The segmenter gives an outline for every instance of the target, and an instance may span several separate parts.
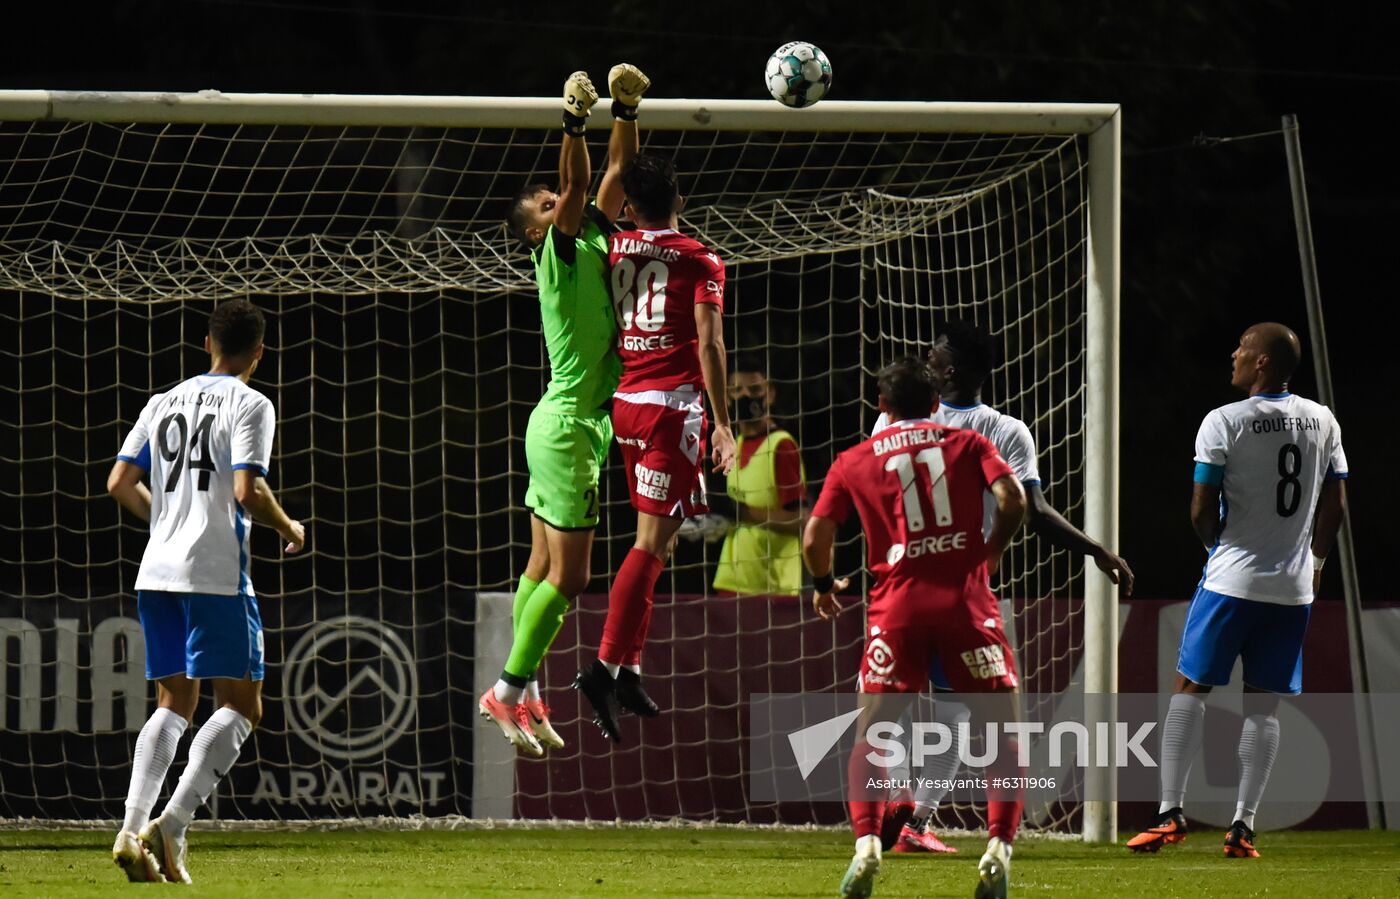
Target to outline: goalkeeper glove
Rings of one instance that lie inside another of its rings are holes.
[[[651,83],[648,77],[633,64],[618,64],[611,69],[608,76],[609,90],[613,98],[612,111],[614,118],[626,121],[635,121],[637,117],[637,107]]]
[[[584,132],[587,117],[591,114],[591,108],[599,97],[586,72],[578,71],[569,76],[565,83],[563,99],[564,106],[563,127],[566,132],[574,136],[581,136]]]

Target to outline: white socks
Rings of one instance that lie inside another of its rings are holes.
[[[518,705],[522,700],[526,688],[511,685],[502,680],[498,680],[494,688],[494,695],[498,702],[511,706]]]
[[[872,855],[878,859],[881,855],[881,850],[880,835],[874,834],[857,838],[855,842],[856,851],[856,855]]]
[[[949,783],[954,779],[961,765],[956,738],[949,751],[927,761],[917,776],[927,781],[941,781]],[[923,825],[950,791],[945,784],[932,783],[918,788],[915,793],[916,808],[911,823],[919,822],[914,829],[922,829]],[[961,702],[943,701],[935,698],[934,721],[948,727],[956,737],[958,725],[970,721],[970,708]]]
[[[146,824],[172,762],[181,737],[189,725],[186,719],[169,709],[159,707],[141,729],[136,744],[133,760],[131,779],[122,829],[136,833]]]
[[[1253,830],[1255,813],[1263,794],[1277,754],[1280,738],[1280,725],[1276,716],[1252,715],[1245,719],[1242,729],[1238,751],[1241,773],[1238,796],[1238,803],[1233,819],[1243,821],[1245,826]]]
[[[219,781],[231,768],[237,759],[242,744],[252,730],[251,722],[235,710],[225,707],[215,711],[199,729],[190,748],[189,760],[174,792],[163,813],[171,819],[178,832],[170,835],[176,838],[182,836],[197,809],[204,803]]]
[[[1200,697],[1186,693],[1177,693],[1172,696],[1164,724],[1161,742],[1161,778],[1162,798],[1158,813],[1182,806],[1191,765],[1200,748],[1204,730],[1205,704]]]
[[[525,688],[525,698],[531,702],[537,702],[541,700],[538,680],[532,678],[527,684]]]
[[[621,666],[618,664],[604,662],[600,659],[599,661],[605,666],[609,673],[615,680],[618,676]]]

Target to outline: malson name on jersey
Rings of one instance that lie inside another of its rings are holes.
[[[873,452],[878,456],[911,446],[938,442],[938,432],[931,431],[924,429],[910,429],[900,431],[892,435],[876,440],[873,445]]]
[[[170,407],[187,405],[221,407],[225,401],[225,396],[211,393],[200,392],[195,394],[181,394],[167,395],[163,403],[166,407]]]
[[[1322,426],[1320,419],[1315,417],[1307,417],[1277,416],[1272,418],[1254,419],[1249,422],[1250,431],[1254,433],[1267,433],[1289,431],[1301,431],[1320,430]]]
[[[677,249],[659,246],[649,241],[625,237],[614,238],[614,243],[612,249],[614,253],[624,255],[637,255],[646,256],[658,259],[664,262],[673,262],[681,257],[681,251]]]

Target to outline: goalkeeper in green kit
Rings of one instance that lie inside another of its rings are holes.
[[[616,322],[608,280],[609,236],[624,203],[621,175],[638,153],[637,107],[650,82],[637,67],[620,63],[608,73],[613,117],[606,170],[594,205],[586,203],[592,169],[583,132],[597,94],[585,72],[575,72],[565,83],[558,194],[542,183],[527,186],[514,199],[506,222],[511,234],[529,248],[535,270],[551,376],[546,392],[530,417],[525,442],[530,481],[525,500],[531,511],[532,549],[513,604],[513,644],[499,680],[479,697],[479,713],[495,722],[510,742],[530,756],[543,756],[544,747],[563,748],[564,742],[549,723],[549,711],[541,699],[535,672],[559,630],[571,602],[588,584],[592,543],[599,516],[598,478],[613,436],[607,405],[619,382],[622,367],[616,352]]]

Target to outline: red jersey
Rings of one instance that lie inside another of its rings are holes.
[[[696,303],[711,303],[723,309],[724,267],[717,255],[693,239],[670,229],[661,231],[628,230],[613,234],[610,243],[611,289],[618,320],[620,356],[624,366],[618,393],[631,393],[649,390],[703,389],[704,381],[700,364],[694,310]]]
[[[899,422],[840,454],[829,471],[812,515],[843,522],[853,507],[859,513],[869,548],[868,566],[878,579],[870,597],[872,611],[879,602],[910,594],[936,603],[960,601],[974,589],[986,594],[986,556],[983,529],[983,494],[995,480],[1014,473],[989,441],[976,431],[948,427],[923,419]]]

